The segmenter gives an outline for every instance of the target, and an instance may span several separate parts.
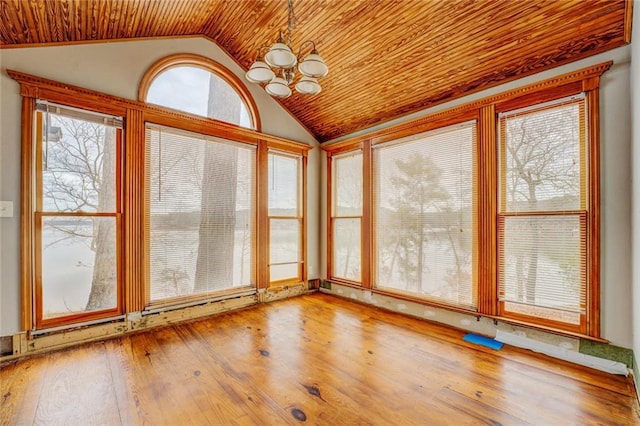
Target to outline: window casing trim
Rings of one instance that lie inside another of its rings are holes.
[[[492,106],[497,112],[517,108],[517,105],[525,106],[531,100],[525,100],[527,95],[534,94],[541,102],[552,99],[598,88],[599,77],[613,65],[613,61],[609,61],[537,82],[491,96],[433,113],[424,116],[398,125],[357,136],[334,143],[326,144],[322,147],[327,153],[341,149],[350,150],[356,144],[369,141],[373,144],[395,139],[427,130],[444,126],[448,123],[455,122],[458,115],[467,116],[477,114],[483,107]]]

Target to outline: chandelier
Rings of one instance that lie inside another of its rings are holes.
[[[293,8],[293,0],[287,0],[288,6],[288,22],[285,36],[281,30],[278,40],[271,46],[263,46],[259,48],[257,58],[246,73],[246,79],[253,83],[265,84],[265,91],[272,96],[279,98],[288,98],[292,93],[290,86],[296,77],[296,68],[302,75],[295,85],[296,92],[312,96],[322,91],[317,79],[326,76],[328,72],[328,68],[316,49],[315,42],[308,40],[301,44],[296,56],[291,47],[291,33],[297,23]],[[308,45],[312,46],[310,52],[304,59],[300,60],[303,48]],[[261,55],[267,48],[268,52],[263,56]]]

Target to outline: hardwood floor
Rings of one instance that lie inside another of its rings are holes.
[[[315,294],[267,304],[202,320],[65,350],[5,364],[0,373],[2,402],[1,425],[46,424],[84,425],[187,424],[311,424],[347,425],[360,424],[428,425],[451,424],[531,424],[535,425],[598,424],[640,424],[640,417],[631,379],[604,373],[507,346],[499,352],[462,341],[463,332],[375,309],[323,294]]]

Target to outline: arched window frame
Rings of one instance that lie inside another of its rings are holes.
[[[240,97],[247,109],[252,124],[251,128],[257,131],[261,131],[261,123],[257,106],[250,93],[239,77],[218,62],[203,56],[194,54],[176,54],[162,58],[150,66],[142,78],[138,90],[138,100],[141,102],[146,102],[149,90],[156,79],[165,72],[173,68],[184,66],[196,67],[212,73],[221,78],[231,86]],[[171,108],[165,106],[159,105],[166,108]],[[184,113],[189,114],[188,112],[180,111]]]

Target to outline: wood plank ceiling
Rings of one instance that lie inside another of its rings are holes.
[[[631,0],[298,0],[293,4],[298,24],[291,37],[294,50],[305,40],[314,40],[330,69],[329,75],[321,80],[323,91],[312,97],[296,94],[280,102],[322,142],[331,140],[458,97],[624,45],[631,39]],[[0,0],[0,41],[3,48],[107,40],[170,36],[206,36],[223,48],[246,70],[255,58],[258,47],[275,41],[278,31],[287,27],[287,0]]]

